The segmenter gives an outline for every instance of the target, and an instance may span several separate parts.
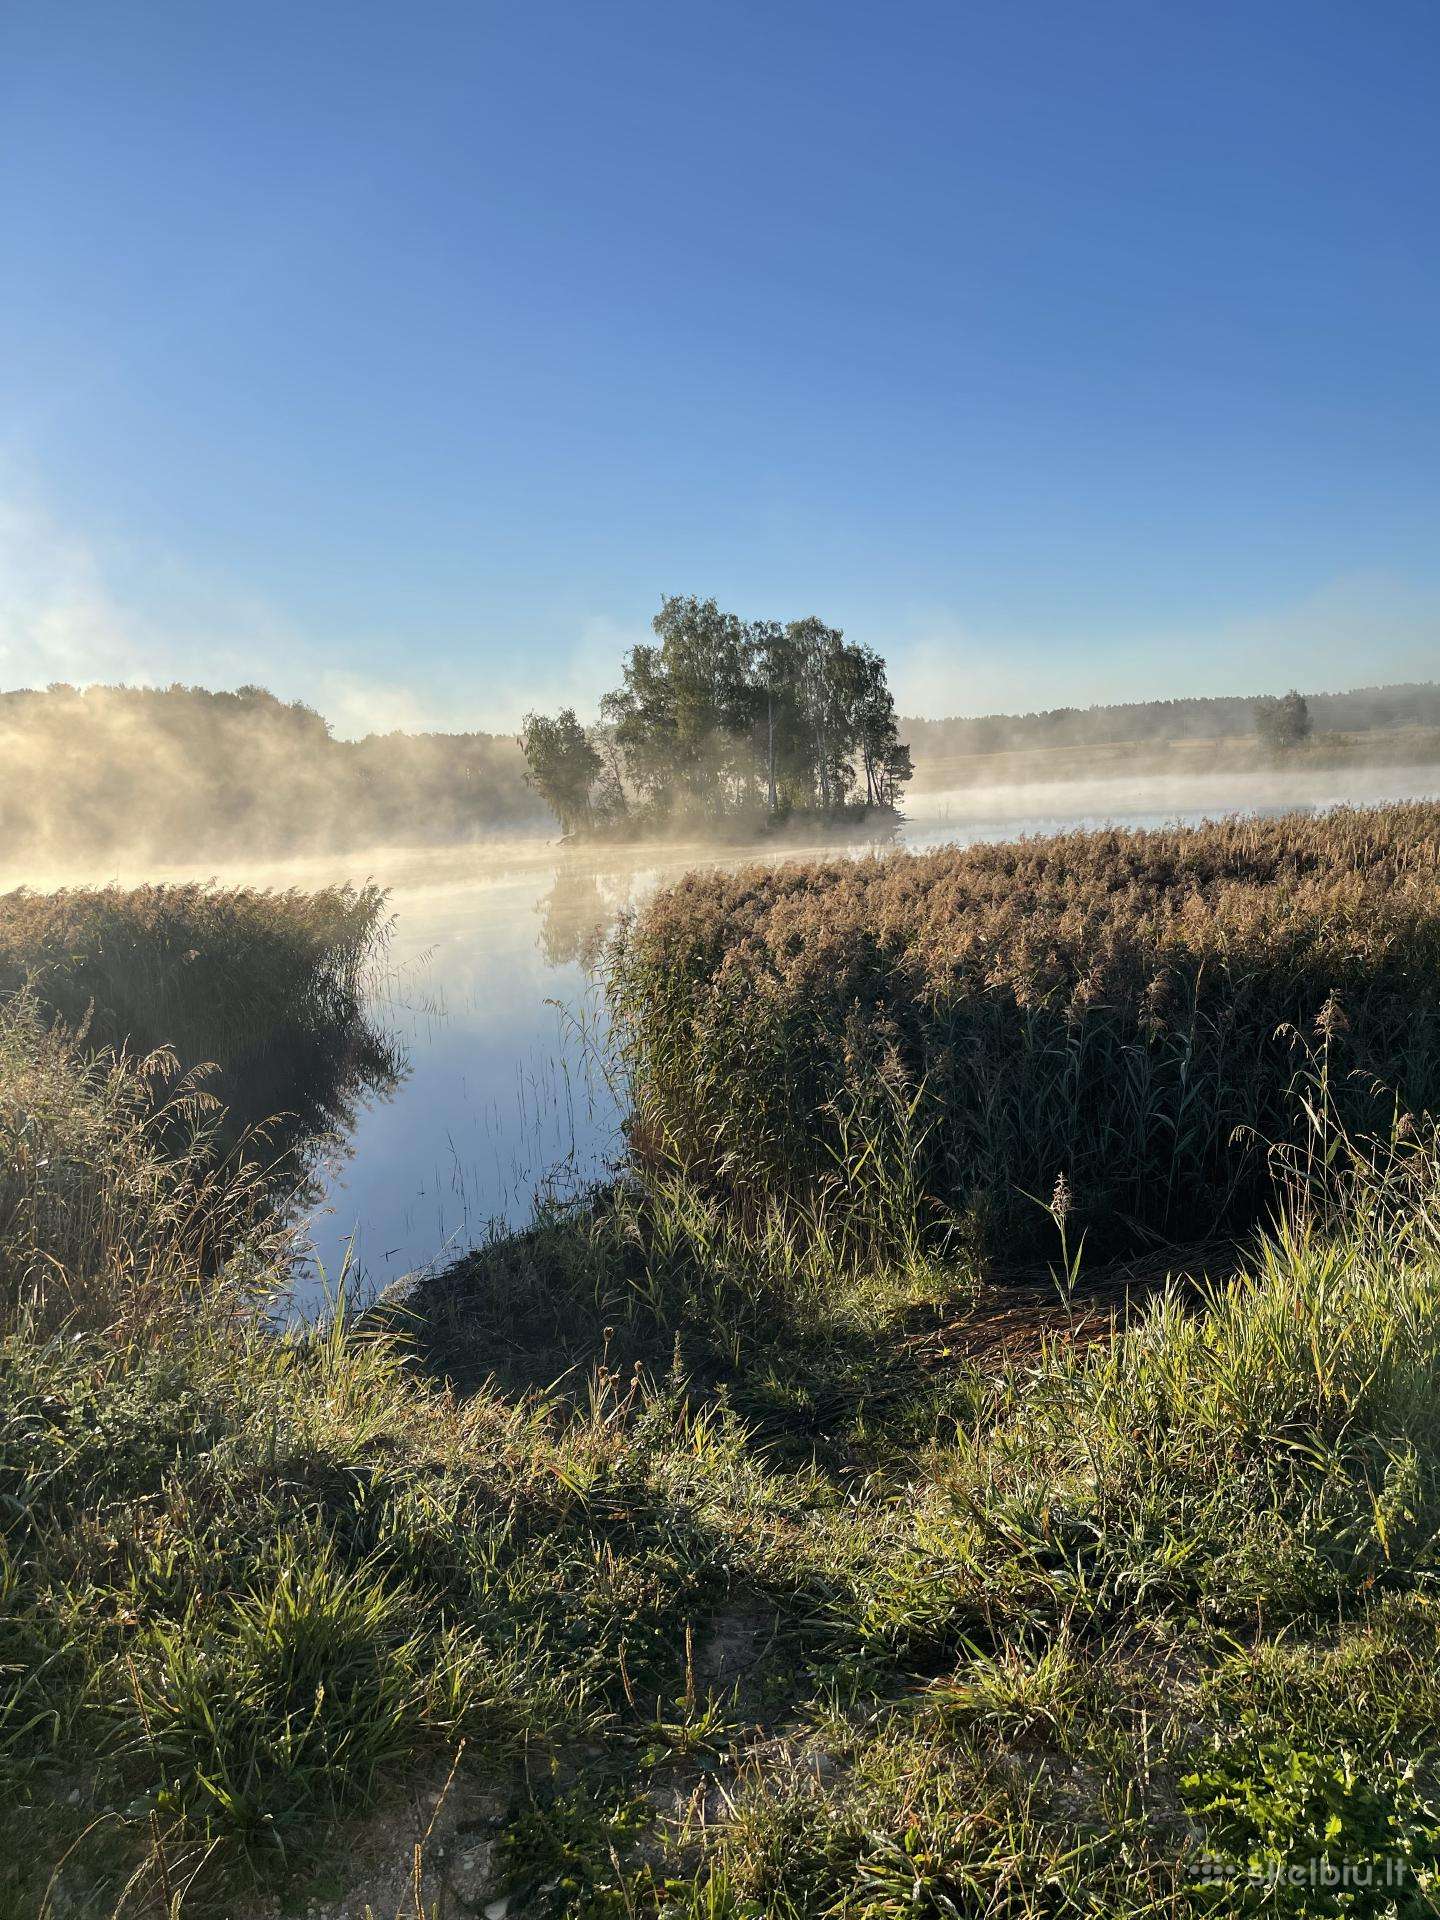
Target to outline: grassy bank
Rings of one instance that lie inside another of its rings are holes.
[[[969,1264],[934,1252],[919,1189],[871,1188],[886,1256],[859,1257],[841,1194],[739,1211],[649,1155],[612,1190],[472,1257],[415,1307],[278,1338],[253,1311],[279,1253],[232,1184],[204,1186],[208,1155],[179,1152],[137,1064],[93,1057],[22,999],[0,1015],[0,1257],[9,1327],[0,1349],[0,1813],[21,1844],[0,1856],[0,1913],[334,1914],[559,1916],[758,1920],[948,1916],[1431,1913],[1440,1851],[1440,1404],[1440,1181],[1429,1131],[1362,1153],[1317,1109],[1284,1229],[1204,1291],[1159,1284],[1110,1330],[1093,1322],[1083,1270],[1022,1347],[974,1339],[992,1302]],[[1347,1906],[1319,1880],[1266,1887],[1247,1873],[1344,1862]]]
[[[431,1795],[450,1776],[461,1823],[440,1824],[420,1856],[421,1910],[461,1914],[509,1891],[519,1913],[557,1915],[1197,1914],[1216,1910],[1203,1878],[1263,1858],[1399,1862],[1406,1912],[1426,1912],[1440,1832],[1434,1781],[1440,1619],[1431,1585],[1440,1512],[1435,1383],[1440,1376],[1440,1204],[1428,1183],[1394,1200],[1356,1190],[1345,1229],[1299,1232],[1218,1293],[1203,1316],[1165,1293],[1111,1346],[1055,1341],[1022,1368],[947,1364],[931,1392],[854,1408],[846,1448],[781,1447],[684,1368],[616,1370],[597,1327],[590,1370],[563,1395],[524,1389],[525,1343],[504,1352],[520,1377],[455,1396],[418,1375],[403,1348],[344,1326],[278,1341],[241,1309],[170,1310],[141,1329],[120,1312],[78,1339],[16,1331],[1,1352],[0,1491],[6,1504],[1,1791],[27,1842],[6,1868],[10,1911],[113,1911],[231,1912],[266,1885],[326,1907],[350,1891],[372,1829],[347,1823],[419,1781]],[[872,1361],[901,1366],[917,1300],[870,1288],[862,1312]],[[358,1884],[412,1915],[408,1829],[381,1825],[397,1856]],[[664,1350],[663,1314],[639,1304],[633,1334]],[[796,1307],[813,1357],[827,1346],[823,1317]],[[92,1302],[128,1291],[104,1270],[91,1276]],[[673,1253],[687,1225],[653,1196]],[[687,1255],[697,1277],[716,1249],[697,1235]]]
[[[1440,1094],[1440,807],[1413,805],[1148,832],[1109,831],[860,861],[688,876],[624,930],[614,953],[612,993],[635,1096],[634,1144],[743,1212],[785,1197],[802,1206],[850,1200],[863,1223],[873,1191],[913,1193],[933,1241],[952,1231],[1002,1252],[1058,1244],[1048,1209],[1058,1190],[1070,1234],[1113,1245],[1247,1226],[1270,1197],[1266,1145],[1288,1137],[1313,1082],[1353,1128],[1384,1133],[1400,1113],[1431,1108]]]

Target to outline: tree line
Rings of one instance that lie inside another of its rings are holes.
[[[747,620],[691,595],[666,597],[652,624],[656,640],[635,646],[622,664],[622,685],[602,698],[599,725],[587,730],[569,707],[552,716],[527,714],[521,737],[531,782],[568,830],[618,825],[622,820],[711,819],[733,814],[782,819],[794,813],[838,814],[873,807],[893,809],[913,771],[908,746],[902,742],[883,658],[813,616],[794,621]]]
[[[177,684],[166,688],[58,685],[0,693],[0,856],[42,862],[125,854],[207,858],[410,842],[467,842],[503,829],[539,827],[546,815],[539,797],[524,784],[524,762],[512,733],[372,734],[358,741],[334,737],[324,717],[303,702],[282,700],[256,685],[225,692]]]
[[[1013,751],[1041,750],[1098,745],[1240,738],[1256,730],[1256,697],[1239,694],[1055,709],[1026,713],[940,718],[902,716],[899,724],[917,754],[928,760]],[[1395,684],[1302,695],[1314,734],[1384,731],[1415,727],[1440,728],[1440,686],[1433,682]]]

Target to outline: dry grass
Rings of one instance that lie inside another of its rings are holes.
[[[72,1034],[47,1022],[32,997],[21,995],[0,1003],[0,1332],[21,1324],[32,1333],[57,1326],[106,1325],[128,1333],[203,1297],[211,1313],[235,1286],[248,1299],[247,1281],[271,1283],[280,1245],[257,1157],[224,1156],[214,1151],[221,1114],[200,1080],[180,1078],[173,1055],[162,1051],[138,1059],[88,1051]]]
[[[961,1224],[1003,1246],[1056,1237],[1046,1214],[1058,1183],[1071,1241],[1083,1230],[1112,1241],[1203,1235],[1254,1216],[1269,1192],[1261,1143],[1285,1138],[1299,1112],[1296,1084],[1318,1069],[1351,1126],[1385,1131],[1400,1104],[1419,1112],[1440,1099],[1440,807],[1421,804],[1146,832],[1108,831],[859,861],[689,876],[622,930],[612,954],[611,994],[634,1088],[636,1148],[677,1165],[745,1208],[840,1187],[862,1215],[880,1194],[911,1187],[924,1199],[934,1232]]]

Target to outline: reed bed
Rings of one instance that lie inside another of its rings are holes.
[[[92,1045],[144,1058],[162,1051],[172,1064],[171,1079],[205,1070],[204,1088],[225,1110],[209,1134],[212,1149],[270,1162],[276,1193],[295,1184],[320,1145],[344,1130],[364,1094],[393,1087],[404,1068],[403,1058],[367,1015],[367,977],[388,933],[383,891],[373,886],[277,891],[190,884],[0,894],[0,995],[24,990],[35,1005]]]
[[[91,1050],[47,1017],[29,992],[0,1001],[0,1330],[104,1325],[129,1331],[202,1302],[212,1315],[237,1293],[243,1303],[273,1284],[282,1250],[257,1158],[216,1151],[223,1116],[200,1082],[180,1076],[174,1056],[163,1049],[143,1057]]]
[[[933,1235],[958,1229],[1000,1250],[1052,1238],[1057,1217],[1092,1244],[1187,1235],[1251,1221],[1270,1199],[1266,1150],[1293,1130],[1306,1077],[1321,1071],[1346,1125],[1378,1134],[1440,1102],[1440,806],[1416,804],[1148,831],[1085,832],[931,853],[687,876],[622,929],[611,951],[610,993],[633,1090],[636,1152],[672,1164],[743,1211],[849,1191],[862,1215],[878,1191],[905,1181],[923,1196]]]
[[[144,1053],[161,1044],[175,1048],[185,1064],[229,1062],[265,1049],[295,1026],[353,1008],[361,993],[364,970],[384,932],[384,894],[375,886],[328,888],[310,892],[221,887],[195,884],[34,892],[23,889],[0,896],[0,994],[27,985],[73,1027],[85,1022],[97,1041]]]

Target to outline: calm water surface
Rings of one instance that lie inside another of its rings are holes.
[[[315,1257],[300,1289],[302,1301],[319,1302],[347,1260],[358,1288],[370,1293],[411,1272],[452,1258],[497,1226],[523,1223],[543,1190],[570,1191],[604,1169],[618,1151],[617,1100],[600,1069],[605,1025],[586,957],[617,913],[694,866],[743,864],[757,857],[697,848],[577,854],[534,840],[440,850],[376,849],[366,854],[227,868],[215,878],[283,886],[372,879],[391,890],[392,936],[374,985],[374,1015],[399,1043],[406,1067],[393,1093],[363,1103],[350,1134],[329,1157],[309,1229]],[[1253,811],[1428,796],[1440,789],[1434,768],[1277,775],[1261,789],[1219,776],[1177,783],[1119,782],[921,794],[911,798],[900,843],[913,849],[1105,824],[1141,826]],[[59,879],[211,877],[207,866],[159,871],[65,875]],[[787,849],[773,858],[800,858],[845,851],[831,843],[822,849]]]
[[[617,1103],[595,1058],[603,1050],[604,1016],[586,966],[586,950],[617,913],[693,867],[741,864],[756,857],[692,848],[657,856],[618,851],[608,857],[534,845],[497,860],[478,848],[427,856],[374,874],[392,889],[395,925],[383,1011],[409,1057],[409,1074],[394,1096],[364,1112],[311,1226],[320,1264],[334,1274],[348,1248],[367,1285],[376,1286],[471,1246],[493,1223],[522,1224],[545,1185],[564,1192],[594,1176],[618,1153]],[[913,849],[1110,823],[1141,826],[1251,811],[1423,796],[1438,790],[1434,769],[1332,774],[1275,782],[1260,795],[1222,780],[1188,782],[1184,791],[1132,783],[926,794],[912,799],[900,843]],[[778,857],[815,857],[797,848]]]

